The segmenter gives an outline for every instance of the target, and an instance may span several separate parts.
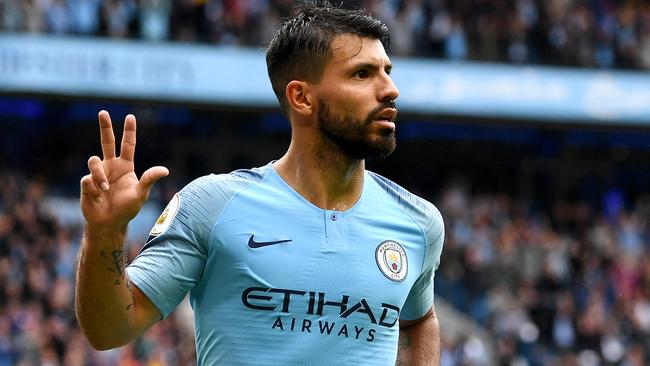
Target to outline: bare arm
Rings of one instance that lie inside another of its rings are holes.
[[[75,300],[78,320],[81,328],[90,342],[96,349],[103,350],[118,347],[131,341],[160,319],[160,314],[144,294],[136,287],[131,284],[125,271],[125,255],[122,245],[124,238],[124,232],[119,233],[109,232],[91,232],[87,230],[84,236],[78,262],[76,295]]]
[[[91,157],[88,162],[90,174],[82,178],[80,205],[87,224],[78,260],[75,299],[77,317],[81,328],[92,345],[98,349],[107,349],[117,347],[127,343],[140,335],[160,318],[160,313],[140,290],[131,285],[125,270],[124,240],[128,223],[138,213],[145,201],[154,182],[168,174],[167,169],[162,167],[149,168],[139,181],[135,174],[133,163],[136,123],[132,114],[126,117],[120,157],[115,157],[115,144],[111,121],[107,112],[102,111],[99,115],[102,148],[104,156],[103,160],[96,156]]]
[[[433,365],[438,366],[440,363],[440,330],[434,307],[433,307],[421,318],[417,320],[411,321],[400,320],[400,331],[398,345],[398,352],[396,365],[416,366]]]

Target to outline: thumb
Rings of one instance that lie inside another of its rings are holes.
[[[139,182],[139,187],[142,192],[147,196],[148,196],[150,190],[154,183],[155,183],[160,179],[168,175],[169,175],[169,171],[166,167],[162,166],[155,166],[148,169],[143,173]]]

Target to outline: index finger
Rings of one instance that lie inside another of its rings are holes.
[[[99,112],[98,116],[100,128],[100,137],[103,155],[103,159],[111,159],[115,158],[115,138],[110,117],[109,113],[104,110]]]

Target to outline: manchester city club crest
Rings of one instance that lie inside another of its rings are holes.
[[[376,250],[376,262],[381,272],[389,279],[396,282],[402,281],[406,278],[408,270],[408,263],[406,253],[403,247],[395,241],[387,240],[380,243]]]

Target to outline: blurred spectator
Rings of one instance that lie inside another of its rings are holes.
[[[106,27],[106,32],[108,36],[116,38],[124,38],[129,36],[132,24],[136,17],[136,4],[134,0],[105,0],[102,9],[102,19]]]
[[[371,13],[375,14],[386,23],[390,31],[391,39],[391,52],[396,55],[405,56],[413,55],[417,53],[417,49],[421,46],[421,37],[425,31],[426,23],[426,19],[422,10],[423,5],[421,0],[407,0],[399,2],[396,6],[387,1],[379,1],[368,4],[373,7],[366,9]]]
[[[142,0],[140,3],[139,15],[140,27],[140,37],[146,40],[164,40],[168,38],[169,34],[169,29],[171,5],[171,0]]]
[[[93,35],[99,33],[100,23],[100,13],[102,0],[67,0],[68,6],[71,16],[71,26],[73,34],[86,35]]]
[[[52,0],[49,2],[45,3],[47,6],[44,13],[46,18],[47,28],[50,33],[57,34],[68,34],[72,33],[73,27],[73,22],[72,17],[73,13],[66,0]]]
[[[8,31],[20,31],[24,23],[22,9],[20,5],[22,3],[18,0],[4,0],[0,5],[0,18],[2,29]]]

